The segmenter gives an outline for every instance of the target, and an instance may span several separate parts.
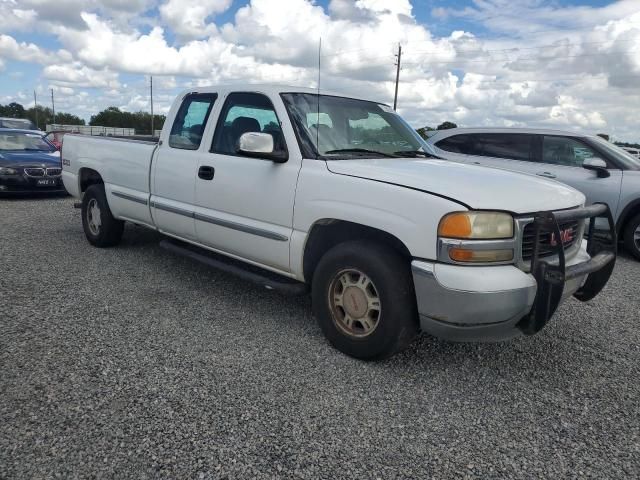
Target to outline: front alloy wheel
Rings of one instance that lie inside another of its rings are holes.
[[[334,322],[338,328],[348,335],[358,338],[366,337],[374,332],[379,323],[381,311],[381,302],[375,285],[365,273],[355,269],[348,269],[338,273],[332,281],[329,291],[329,302]]]
[[[324,254],[315,269],[312,281],[312,306],[319,325],[329,342],[343,353],[360,359],[371,360],[385,358],[404,348],[413,340],[418,330],[418,315],[409,259],[386,245],[364,240],[357,240],[338,244]]]

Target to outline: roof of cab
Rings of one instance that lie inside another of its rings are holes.
[[[294,86],[267,84],[257,84],[243,84],[217,85],[198,87],[183,90],[178,97],[183,98],[187,93],[213,93],[224,94],[234,92],[250,92],[263,93],[269,95],[278,95],[282,93],[297,93],[318,94],[317,88],[313,88]],[[341,92],[330,91],[320,88],[320,94],[324,95],[358,99],[383,104],[385,102],[358,97]]]
[[[448,137],[454,134],[477,133],[515,133],[528,134],[551,135],[557,135],[573,137],[590,137],[593,135],[578,132],[557,130],[553,129],[535,128],[500,127],[474,127],[470,128],[457,128],[440,130],[429,139],[437,138]]]

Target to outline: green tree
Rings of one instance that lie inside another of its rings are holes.
[[[423,138],[426,139],[430,136],[426,132],[435,131],[435,129],[431,127],[427,126],[425,126],[417,129],[416,128],[417,133]]]
[[[437,130],[443,130],[457,128],[457,126],[455,123],[447,121],[446,121],[441,124],[437,126]]]
[[[0,116],[4,117],[21,118],[25,118],[25,111],[24,107],[20,104],[15,102],[13,102],[6,105],[0,105]]]
[[[60,124],[85,125],[84,120],[77,116],[69,113],[61,112],[56,112],[55,123],[53,117],[53,112],[51,108],[40,105],[26,109],[19,103],[13,102],[7,105],[0,105],[0,116],[16,118],[25,118],[30,120],[36,124],[38,128],[45,130],[47,124],[57,123]]]
[[[135,113],[123,111],[117,107],[111,106],[91,117],[89,124],[96,126],[116,127],[123,128],[134,128],[138,134],[151,134],[151,114],[147,112],[135,112]],[[161,129],[166,118],[164,115],[154,115],[154,129]]]

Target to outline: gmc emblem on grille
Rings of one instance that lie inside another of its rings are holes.
[[[571,228],[567,228],[569,229],[560,230],[560,239],[563,245],[568,243],[572,241],[573,239],[573,232]],[[552,246],[556,246],[557,244],[557,240],[554,232],[551,233],[550,244]]]

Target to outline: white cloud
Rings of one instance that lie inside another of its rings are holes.
[[[87,109],[113,105],[139,110],[148,99],[148,75],[154,75],[159,110],[166,109],[176,89],[189,85],[265,82],[312,86],[317,82],[318,40],[322,38],[322,85],[327,88],[392,103],[395,72],[394,63],[398,42],[404,46],[399,97],[399,109],[415,126],[434,125],[450,119],[462,125],[542,125],[591,130],[610,130],[618,135],[637,138],[638,122],[634,107],[640,100],[637,84],[640,77],[640,6],[637,0],[621,0],[604,7],[564,6],[545,0],[478,0],[463,10],[435,9],[431,15],[440,18],[461,18],[494,34],[480,38],[464,30],[437,37],[413,17],[418,3],[407,0],[331,0],[326,8],[311,0],[253,0],[236,11],[232,22],[216,26],[216,19],[234,3],[227,0],[0,0],[0,31],[11,32],[27,25],[52,35],[65,49],[52,53],[44,43],[18,42],[8,34],[0,36],[0,61],[20,60],[43,65],[42,76],[57,88],[74,89],[68,96]]]
[[[209,21],[215,15],[224,12],[230,7],[232,0],[167,0],[159,9],[161,17],[166,24],[179,36],[185,38],[202,38],[208,35],[216,34],[217,29],[215,25]]]

